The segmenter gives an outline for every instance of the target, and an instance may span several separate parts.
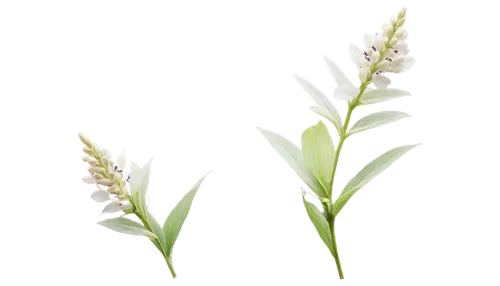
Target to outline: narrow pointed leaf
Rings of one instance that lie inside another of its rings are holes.
[[[310,109],[314,112],[328,120],[335,126],[337,125],[337,123],[329,111],[324,107],[319,105],[314,105],[316,106],[312,106]]]
[[[153,233],[147,230],[144,226],[139,223],[129,219],[122,217],[115,218],[109,219],[98,222],[98,224],[118,232],[127,234],[132,235],[142,235],[148,237],[152,239],[157,239],[157,236]]]
[[[324,59],[332,75],[338,86],[350,86],[355,87],[352,83],[348,78],[333,61],[329,58],[325,56],[324,55]]]
[[[318,124],[310,127],[305,130],[302,135],[302,151],[306,167],[311,174],[320,182],[325,190],[331,190],[331,177],[335,155],[335,151],[333,143],[327,128],[323,122],[319,120]]]
[[[134,198],[137,191],[138,193],[138,197],[141,204],[145,204],[145,200],[148,186],[149,184],[151,165],[152,159],[150,159],[141,169],[135,162],[131,162],[130,172],[130,188],[131,194]],[[141,206],[144,208],[144,205]]]
[[[323,213],[313,204],[305,200],[305,198],[303,195],[303,201],[308,215],[311,221],[314,225],[319,235],[328,248],[332,252],[333,250],[333,243],[330,231],[329,225]]]
[[[412,117],[408,114],[403,112],[395,111],[384,111],[380,112],[377,112],[364,117],[354,124],[347,134],[347,136],[370,129],[374,128],[394,122],[407,117]]]
[[[165,236],[166,244],[166,252],[169,257],[172,253],[173,247],[177,239],[184,222],[188,215],[194,198],[201,184],[205,178],[208,174],[208,173],[202,177],[191,189],[180,201],[174,208],[169,215],[166,220],[163,228]]]
[[[390,100],[410,95],[411,94],[407,92],[402,90],[396,89],[374,89],[365,92],[360,100],[360,104],[363,105],[373,104]]]
[[[328,113],[328,118],[334,125],[339,131],[342,126],[342,120],[339,114],[337,109],[335,108],[333,104],[321,91],[311,83],[305,79],[299,76],[295,75],[295,78],[297,81],[316,103],[316,104],[325,108],[321,111],[324,113]]]
[[[360,189],[381,173],[397,160],[409,151],[420,144],[416,144],[414,145],[407,145],[395,148],[383,154],[371,162],[362,169],[355,177],[351,179],[345,187],[340,195],[335,202],[333,206],[334,214],[336,216],[344,206],[351,197]]]
[[[164,231],[163,229],[155,218],[151,213],[152,212],[147,211],[147,219],[150,227],[152,231],[157,237],[159,242],[160,242],[162,250],[161,251],[165,250],[167,246]]]
[[[326,196],[322,186],[308,171],[305,165],[303,155],[301,150],[291,142],[282,136],[276,133],[260,128],[258,128],[259,130],[271,145],[277,152],[288,164],[299,176],[319,197],[324,197]]]

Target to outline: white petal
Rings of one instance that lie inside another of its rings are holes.
[[[380,35],[376,35],[373,41],[373,45],[377,50],[379,52],[383,50],[385,45],[384,38]]]
[[[355,65],[359,68],[359,67],[363,66],[363,62],[367,60],[363,57],[363,53],[355,44],[351,43],[350,44],[349,48],[350,54],[350,56]]]
[[[82,178],[82,182],[87,185],[95,185],[97,183],[94,177],[90,176],[83,176]]]
[[[413,57],[404,55],[406,56],[403,56],[404,60],[404,66],[402,72],[408,71],[415,63],[415,59]]]
[[[122,150],[122,154],[117,158],[117,166],[118,170],[123,170],[125,168],[126,162],[126,157],[124,152]]]
[[[123,203],[117,200],[113,200],[103,209],[102,214],[111,213],[117,212],[122,210],[123,208]]]
[[[397,54],[400,55],[405,55],[409,52],[408,48],[408,44],[404,42],[400,41],[395,45],[393,47],[396,52],[397,50]]]
[[[400,56],[394,59],[392,63],[391,64],[391,68],[394,73],[399,73],[404,72],[408,70],[413,66],[415,62],[414,58],[410,56],[404,55],[405,56]]]
[[[91,197],[94,201],[99,202],[104,202],[110,200],[110,197],[108,192],[103,190],[96,190],[98,191],[94,191],[91,195]]]
[[[373,74],[373,80],[372,78],[373,83],[376,87],[380,89],[384,89],[388,87],[390,85],[391,81],[389,78],[383,75],[379,75],[375,74],[374,76]]]
[[[367,48],[371,48],[373,44],[373,36],[369,34],[364,34],[363,37],[364,43]]]

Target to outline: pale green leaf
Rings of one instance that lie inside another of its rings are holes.
[[[118,232],[127,234],[132,235],[142,235],[148,237],[152,239],[157,239],[157,236],[153,233],[147,230],[144,226],[139,223],[129,219],[122,217],[115,218],[109,219],[98,222],[98,224]]]
[[[337,123],[335,120],[335,119],[328,110],[324,107],[319,105],[314,105],[316,106],[312,106],[310,109],[314,112],[328,120],[337,128]]]
[[[333,169],[335,155],[335,151],[333,143],[327,128],[323,122],[319,121],[317,125],[313,125],[305,130],[302,135],[302,151],[306,167],[311,174],[320,182],[325,190],[331,190],[331,177]]]
[[[311,221],[314,225],[318,233],[323,241],[331,252],[333,252],[333,242],[328,222],[323,213],[313,204],[306,201],[303,195],[303,201],[308,215]]]
[[[355,88],[351,81],[348,78],[333,61],[329,58],[325,56],[324,55],[324,59],[332,75],[338,86],[346,86],[353,87]]]
[[[351,197],[360,189],[381,173],[397,160],[409,151],[420,144],[416,144],[414,145],[407,145],[398,147],[391,150],[383,154],[371,162],[367,165],[354,177],[350,180],[341,193],[333,205],[334,215],[335,217],[337,215]]]
[[[141,205],[140,209],[146,209],[145,205],[147,189],[149,184],[151,165],[152,159],[150,159],[141,169],[135,162],[131,162],[130,172],[130,191],[133,198],[138,198],[138,201],[135,202]]]
[[[380,112],[377,112],[364,117],[354,124],[347,134],[347,136],[363,131],[374,128],[394,122],[407,117],[412,117],[408,114],[403,112],[395,111],[384,111]]]
[[[164,231],[158,222],[155,218],[151,213],[152,212],[147,211],[147,219],[150,227],[153,233],[157,236],[162,248],[162,249],[166,249],[167,246]],[[162,250],[161,250],[162,252],[164,251]]]
[[[291,142],[282,136],[276,133],[260,128],[258,128],[267,140],[276,151],[311,189],[320,197],[326,197],[325,191],[321,185],[308,171],[306,167],[304,162],[304,158],[301,150]]]
[[[390,100],[410,95],[411,94],[407,92],[402,90],[396,89],[374,89],[372,90],[366,91],[362,96],[360,100],[360,104],[363,105],[373,104]]]
[[[308,81],[300,76],[294,75],[294,76],[297,81],[302,87],[319,106],[323,107],[321,116],[326,116],[333,123],[338,131],[342,126],[342,120],[337,110],[329,99],[316,87]]]
[[[194,198],[201,184],[205,178],[208,174],[208,173],[202,177],[192,188],[180,201],[174,208],[169,215],[166,220],[163,228],[165,236],[166,244],[166,253],[169,257],[172,253],[173,247],[179,234],[184,222],[188,215]]]

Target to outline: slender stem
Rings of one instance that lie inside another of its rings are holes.
[[[170,270],[173,277],[173,278],[177,278],[175,277],[177,276],[175,271],[173,267],[172,259],[171,257],[167,257],[165,254],[164,257]]]
[[[333,249],[332,254],[334,257],[336,264],[339,276],[340,279],[344,279],[343,271],[342,270],[339,256],[337,248],[335,235],[334,228],[334,218],[329,221],[331,232],[333,244]]]

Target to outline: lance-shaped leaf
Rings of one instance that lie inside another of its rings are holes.
[[[172,253],[172,250],[178,236],[182,227],[184,222],[188,215],[194,198],[201,184],[205,178],[210,172],[209,172],[200,179],[192,188],[180,201],[174,208],[169,215],[166,220],[163,228],[165,236],[166,244],[166,253],[169,257]]]
[[[407,145],[395,148],[383,154],[371,162],[362,169],[355,177],[350,180],[341,193],[335,202],[333,206],[334,216],[336,216],[344,206],[351,197],[360,189],[381,173],[390,166],[394,162],[419,144],[413,145]]]
[[[318,233],[323,241],[331,252],[333,252],[333,243],[330,230],[329,225],[323,213],[313,204],[305,200],[305,191],[306,190],[302,189],[303,197],[303,201],[308,215],[311,221],[314,225]]]
[[[333,169],[335,155],[335,151],[333,143],[327,128],[323,122],[319,121],[317,125],[313,125],[305,130],[302,135],[302,151],[306,167],[311,174],[320,182],[325,190],[331,190],[331,177]]]
[[[350,101],[354,99],[358,95],[359,89],[354,83],[347,75],[342,69],[339,64],[330,57],[326,55],[321,56],[321,57],[327,69],[336,85],[336,87],[333,91],[334,99],[338,100],[343,106],[345,101]]]
[[[276,133],[260,128],[258,128],[267,140],[276,151],[311,189],[320,197],[326,197],[326,193],[320,183],[316,180],[314,176],[309,173],[306,167],[304,162],[304,158],[301,150],[291,142],[282,136]]]
[[[157,236],[153,233],[147,230],[144,226],[139,223],[126,218],[120,217],[109,219],[97,223],[101,225],[118,232],[127,234],[132,235],[142,235],[148,237],[152,239],[157,239]]]
[[[164,231],[158,222],[152,214],[151,212],[147,211],[147,219],[150,227],[153,233],[158,237],[159,245],[156,245],[156,242],[155,244],[159,250],[163,252],[166,248],[167,246]],[[155,242],[157,241],[152,241]]]
[[[339,131],[342,126],[342,120],[337,110],[329,99],[316,87],[308,81],[300,76],[294,75],[294,76],[297,81],[316,103],[319,106],[323,107],[320,114],[316,110],[312,110],[314,111],[327,119],[332,122],[332,123],[336,128]]]
[[[141,169],[135,162],[131,162],[130,172],[130,191],[133,198],[137,197],[139,201],[135,202],[139,204],[141,209],[145,209],[146,196],[147,190],[149,184],[151,165],[152,159],[150,159]]]
[[[360,104],[363,105],[373,104],[386,101],[393,99],[399,98],[404,96],[408,96],[411,94],[407,92],[402,90],[396,89],[374,89],[372,90],[366,91],[362,96],[360,100]]]
[[[369,115],[362,118],[354,124],[347,134],[347,136],[363,131],[374,128],[394,122],[407,117],[412,117],[408,114],[403,112],[395,111],[383,111],[381,112],[377,112]]]

